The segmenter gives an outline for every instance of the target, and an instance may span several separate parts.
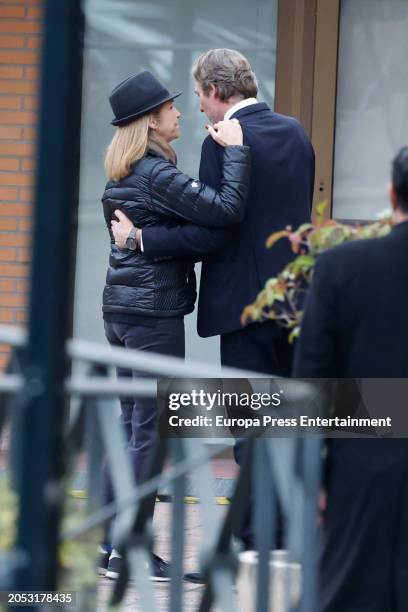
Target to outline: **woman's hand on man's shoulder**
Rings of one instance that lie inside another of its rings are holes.
[[[243,136],[242,129],[238,120],[234,118],[233,119],[221,121],[213,125],[207,125],[206,128],[214,140],[223,147],[230,146],[239,146],[243,145]]]

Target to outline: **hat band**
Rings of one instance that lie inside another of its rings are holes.
[[[159,106],[161,103],[163,101],[171,95],[167,90],[163,89],[160,93],[156,95],[149,99],[145,99],[142,104],[138,107],[133,107],[128,109],[126,113],[122,113],[122,118],[124,114],[125,116],[142,113],[146,108],[148,113],[148,110],[152,110],[155,106]],[[121,117],[117,117],[117,119],[121,120]]]

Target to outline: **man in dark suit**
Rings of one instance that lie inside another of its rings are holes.
[[[258,84],[248,60],[237,51],[226,49],[212,49],[203,54],[194,65],[195,92],[199,99],[201,112],[205,113],[214,126],[226,119],[238,119],[243,130],[244,144],[250,146],[252,165],[250,187],[245,217],[241,223],[228,229],[208,228],[189,223],[171,228],[158,225],[142,229],[141,244],[145,253],[154,256],[192,257],[202,260],[197,322],[198,333],[202,337],[220,335],[221,365],[288,377],[292,367],[293,350],[286,332],[271,321],[241,327],[240,317],[244,307],[253,301],[268,279],[280,272],[293,256],[288,241],[280,241],[270,250],[266,249],[265,242],[270,233],[310,221],[314,182],[314,154],[312,146],[303,128],[295,119],[272,112],[266,104],[257,101]],[[205,139],[202,148],[199,175],[200,180],[216,189],[221,186],[223,149],[210,136]],[[118,211],[119,222],[113,222],[112,229],[117,245],[123,246],[133,225]],[[241,535],[246,547],[252,547],[253,540],[248,513]],[[239,442],[235,448],[236,461],[240,464],[243,446]]]
[[[271,250],[266,249],[265,242],[271,232],[283,229],[288,225],[295,227],[310,220],[314,181],[314,154],[311,144],[302,127],[295,119],[272,112],[267,105],[256,100],[258,88],[256,78],[247,59],[236,51],[225,49],[213,49],[203,54],[194,65],[195,91],[200,101],[200,110],[206,113],[213,125],[225,119],[237,118],[242,126],[245,144],[251,146],[252,170],[246,217],[239,225],[224,230],[187,224],[174,228],[155,226],[143,229],[142,240],[144,253],[154,256],[175,256],[202,259],[197,328],[201,337],[221,335],[221,364],[269,374],[289,375],[291,369],[292,351],[285,332],[273,322],[251,324],[243,329],[240,318],[243,308],[253,301],[268,279],[280,271],[293,256],[287,241],[281,241]],[[217,189],[221,186],[223,149],[210,136],[203,142],[199,175],[200,180]],[[124,243],[131,227],[119,213],[120,222],[112,224],[117,244]]]
[[[408,377],[408,242],[408,147],[404,147],[393,161],[392,182],[389,192],[393,213],[394,228],[386,237],[349,243],[330,250],[319,257],[307,301],[295,358],[294,375],[303,378],[379,378]],[[327,508],[325,516],[321,572],[321,612],[399,612],[407,609],[408,595],[408,441],[404,439],[330,439],[328,443],[327,476]]]

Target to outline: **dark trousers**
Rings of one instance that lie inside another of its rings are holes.
[[[319,612],[403,612],[408,608],[408,439],[330,439],[328,443],[328,453],[326,465],[327,506],[323,527],[323,546],[320,571],[321,581],[321,596]]]
[[[293,345],[289,344],[286,332],[277,328],[275,322],[270,321],[261,323],[255,323],[236,331],[221,335],[221,364],[227,366],[250,370],[268,375],[287,377],[291,374],[293,355]]]
[[[289,344],[286,332],[278,329],[275,323],[269,322],[255,323],[236,331],[221,335],[221,364],[225,366],[240,368],[271,375],[287,377],[291,374],[293,355],[293,345]],[[254,538],[252,526],[251,498],[250,498],[240,534],[245,547],[254,548]],[[282,517],[278,507],[278,518],[275,536],[275,543],[278,548],[283,546],[283,538]],[[234,456],[237,463],[241,465],[246,439],[236,441],[234,448]]]
[[[117,346],[145,351],[149,353],[156,353],[184,358],[185,354],[185,345],[184,322],[183,318],[169,318],[155,318],[148,324],[132,325],[120,323],[113,323],[105,321],[105,331],[107,339],[112,346]],[[151,449],[156,439],[158,410],[156,399],[152,398],[137,397],[137,398],[121,398],[121,419],[125,433],[127,448],[130,456],[135,482],[142,482],[149,462]],[[117,372],[118,378],[137,378],[152,376],[146,373],[134,371],[118,367]],[[105,496],[108,502],[114,498],[109,478]]]

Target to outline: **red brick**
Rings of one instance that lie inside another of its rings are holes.
[[[32,229],[33,223],[32,219],[28,218],[23,218],[19,219],[19,230],[21,231],[25,231],[30,232]]]
[[[7,294],[5,295],[0,295],[0,306],[7,307],[22,307],[26,306],[27,302],[27,297],[23,294]]]
[[[17,190],[12,188],[4,188],[0,186],[0,202],[3,201],[15,201],[17,198]],[[6,215],[10,213],[5,212],[6,205],[2,204],[1,207],[1,215]],[[12,207],[16,205],[11,205]]]
[[[41,36],[29,36],[27,42],[27,47],[30,49],[40,49],[42,45],[42,40],[43,40]]]
[[[0,93],[23,94],[37,94],[39,88],[37,83],[33,81],[18,81],[9,79],[0,81]]]
[[[24,7],[10,6],[0,6],[0,18],[23,18],[25,15],[25,11]]]
[[[22,128],[16,127],[2,127],[1,125],[0,130],[0,139],[11,140],[16,139],[20,139],[22,136]]]
[[[35,51],[0,51],[0,64],[34,64],[38,63],[39,59],[39,54]],[[1,21],[0,24],[1,27]]]
[[[38,108],[39,103],[38,98],[37,96],[28,96],[24,97],[24,109],[31,110],[35,110],[35,112]]]
[[[24,202],[32,202],[34,198],[34,193],[33,189],[27,189],[21,188],[19,194],[19,199]]]
[[[24,46],[25,41],[23,36],[19,35],[12,36],[2,35],[4,36],[0,36],[0,48],[5,49],[14,49],[23,48]]]
[[[0,248],[0,261],[12,262],[17,260],[17,253],[16,249],[6,249]]]
[[[25,309],[25,311],[18,311],[16,312],[16,316],[17,322],[19,322],[26,323],[28,319],[28,313]]]
[[[17,291],[16,290],[16,281],[12,279],[0,279],[0,292],[4,292],[8,293]],[[22,282],[24,281],[19,281]]]
[[[29,125],[35,123],[37,119],[37,115],[33,112],[23,111],[0,111],[0,123],[6,124]]]
[[[30,80],[38,81],[39,79],[40,72],[38,67],[26,67],[24,70],[25,77]]]
[[[29,269],[27,265],[7,263],[0,263],[0,276],[4,278],[5,277],[13,277],[11,278],[17,277],[26,278],[28,275]]]
[[[0,32],[10,33],[14,32],[21,33],[40,33],[42,30],[42,23],[38,21],[28,21],[24,20],[20,21],[14,20],[4,20],[0,22]]]
[[[9,354],[0,354],[0,370],[5,370],[9,362],[10,356]]]
[[[0,231],[13,231],[17,230],[17,220],[12,218],[4,218],[0,217]],[[1,236],[0,239],[1,241]]]
[[[40,8],[29,8],[27,9],[26,18],[28,19],[32,19],[36,20],[41,19],[43,14],[43,10]]]
[[[31,205],[18,203],[7,204],[1,203],[1,214],[5,216],[11,216],[15,217],[24,216],[30,216],[32,212],[32,208]],[[1,198],[1,187],[0,189],[0,200]],[[19,190],[22,191],[24,190]],[[1,271],[0,274],[1,276]]]
[[[34,171],[36,167],[36,163],[35,160],[31,159],[26,159],[22,160],[22,169],[23,171],[32,172]]]
[[[14,321],[14,317],[12,312],[8,310],[0,310],[0,323],[8,323]]]
[[[2,172],[4,173],[0,173],[0,184],[6,185],[17,186],[29,186],[33,184],[33,176],[22,173],[8,173]]]
[[[31,242],[31,236],[27,233],[4,233],[0,235],[0,247],[24,247],[28,246]]]
[[[32,5],[42,5],[44,4],[44,0],[0,0],[2,4],[13,5],[25,5],[23,6]]]
[[[20,249],[17,257],[18,261],[23,262],[30,262],[31,260],[31,250],[29,249]]]
[[[10,171],[19,170],[20,163],[19,160],[14,159],[2,158],[0,156],[0,171],[4,171],[6,170]],[[0,172],[0,182],[1,180],[1,174]]]
[[[34,155],[35,151],[35,146],[31,143],[0,143],[0,155],[19,156],[30,156]],[[23,133],[23,139],[24,137],[25,127]],[[20,128],[12,128],[15,129],[22,129]]]
[[[16,96],[6,96],[2,95],[4,96],[0,96],[0,109],[6,109],[13,110],[20,109],[22,105],[22,101],[20,97]]]
[[[12,282],[16,282],[16,288],[17,292],[27,294],[30,288],[30,283],[29,279],[23,279],[15,281]]]
[[[23,130],[23,140],[35,140],[37,139],[38,131],[36,127],[24,127]]]
[[[23,77],[23,68],[21,67],[7,66],[0,66],[0,78],[5,79],[19,79]]]

